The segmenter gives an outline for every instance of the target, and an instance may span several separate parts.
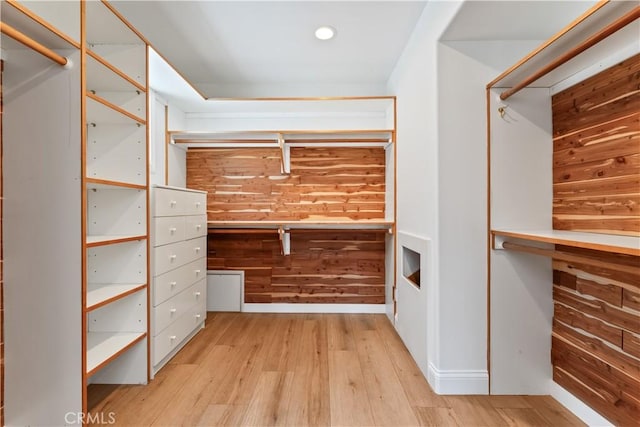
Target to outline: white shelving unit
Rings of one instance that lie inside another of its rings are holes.
[[[100,2],[84,2],[86,25],[86,74],[84,92],[86,130],[84,144],[86,156],[83,184],[86,208],[85,241],[86,274],[84,287],[85,313],[85,386],[92,383],[147,383],[149,374],[148,357],[148,253],[148,208],[146,44],[106,3]]]

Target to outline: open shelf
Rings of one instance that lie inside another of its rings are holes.
[[[133,80],[127,75],[94,52],[87,50],[87,88],[91,90],[102,91],[133,91],[137,90],[143,93],[146,92],[146,88],[135,80]]]
[[[146,287],[146,284],[135,283],[129,284],[113,284],[109,283],[107,284],[89,283],[87,287],[86,310],[90,311],[125,297]]]
[[[107,245],[128,242],[133,241],[144,240],[148,237],[145,235],[88,235],[86,239],[87,247],[91,247]]]
[[[145,190],[147,186],[140,184],[134,184],[126,182],[115,181],[102,179],[90,178],[86,178],[87,185],[87,189],[104,189],[123,188],[127,188]]]
[[[267,221],[208,221],[208,229],[254,229],[277,230],[280,228],[287,230],[350,230],[388,230],[392,230],[394,223],[393,221],[369,221],[365,220],[351,221],[276,221],[271,220]]]
[[[90,376],[112,360],[116,358],[141,340],[146,336],[146,332],[88,332],[87,336],[86,374]]]
[[[278,147],[280,143],[292,146],[306,146],[356,144],[363,147],[372,146],[385,146],[393,141],[393,130],[387,129],[379,130],[279,130],[257,131],[243,131],[233,132],[229,131],[213,132],[201,132],[191,131],[187,132],[175,131],[169,132],[172,141],[183,146],[195,148],[238,147],[248,147],[271,146]]]
[[[491,230],[493,245],[493,249],[497,248],[495,240],[496,236],[504,237],[508,237],[531,241],[562,245],[629,255],[640,256],[640,237],[616,235],[582,232],[558,230]]]
[[[87,111],[87,122],[93,125],[104,124],[120,124],[124,125],[134,123],[142,125],[146,124],[145,120],[90,92],[87,92],[87,103],[86,107]]]

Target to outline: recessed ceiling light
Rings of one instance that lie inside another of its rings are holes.
[[[327,26],[321,26],[315,31],[315,35],[317,39],[323,40],[327,40],[332,39],[335,35],[336,31],[333,27]]]

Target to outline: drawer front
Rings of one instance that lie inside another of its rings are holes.
[[[186,192],[184,202],[184,215],[199,215],[206,214],[206,193]]]
[[[206,277],[206,258],[202,257],[192,262],[163,274],[153,278],[153,300],[152,305],[156,306],[179,293],[198,281]]]
[[[186,226],[184,217],[159,217],[154,219],[154,246],[159,246],[179,241],[185,239]]]
[[[154,262],[155,260],[154,274],[159,275],[177,268],[193,261],[206,255],[206,237],[199,238],[170,244],[154,248]]]
[[[154,216],[172,216],[183,215],[187,210],[188,199],[187,195],[190,193],[184,191],[161,188],[155,188],[155,198],[154,203],[155,205]]]
[[[190,239],[207,235],[207,215],[196,215],[194,216],[189,216],[185,217],[185,239]]]
[[[206,301],[206,280],[204,279],[184,290],[172,298],[153,308],[154,314],[154,334],[155,336],[179,318],[195,305],[204,300]]]
[[[202,302],[193,307],[153,338],[153,365],[157,365],[160,362],[188,336],[192,331],[200,326],[206,317],[206,301]]]

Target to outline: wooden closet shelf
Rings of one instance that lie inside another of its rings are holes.
[[[123,353],[145,337],[147,333],[141,332],[89,332],[87,335],[86,375],[90,376]]]
[[[493,249],[502,249],[501,245],[496,243],[496,237],[509,237],[519,239],[574,247],[628,255],[640,256],[640,237],[632,236],[615,235],[561,230],[491,230],[492,238],[492,245]]]
[[[147,284],[133,283],[89,283],[87,286],[86,311],[91,311],[141,290],[146,288]]]
[[[93,247],[135,241],[147,239],[147,235],[88,235],[86,239],[86,243],[87,247]]]
[[[295,230],[388,230],[392,232],[394,221],[208,221],[208,226],[209,230],[238,230],[238,232],[253,230],[254,232],[258,232],[262,230],[272,230],[276,231],[281,228],[286,231]]]
[[[86,178],[87,189],[103,189],[124,188],[128,188],[142,190],[146,190],[146,185],[140,184],[129,183],[125,182],[101,179],[93,178]]]

